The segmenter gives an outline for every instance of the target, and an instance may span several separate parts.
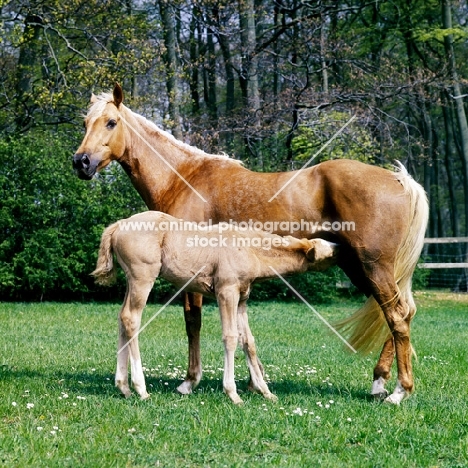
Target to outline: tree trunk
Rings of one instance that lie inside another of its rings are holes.
[[[445,162],[448,182],[448,186],[450,205],[450,213],[452,232],[453,237],[460,237],[460,223],[455,186],[455,171],[454,167],[455,153],[455,144],[453,132],[453,120],[451,114],[451,110],[446,93],[441,92],[442,108],[444,121],[445,135],[445,146],[444,150],[445,154]]]
[[[329,87],[328,72],[326,58],[327,33],[326,19],[326,15],[322,10],[321,16],[320,39],[320,56],[322,84],[322,91],[324,95],[327,95],[329,91]]]
[[[31,100],[32,84],[35,76],[37,72],[36,68],[38,60],[38,41],[42,27],[42,19],[35,15],[30,15],[25,16],[24,25],[23,40],[20,47],[16,78],[16,103],[15,108],[16,116],[15,120],[16,128],[20,131],[26,130],[31,125],[34,111],[34,105]]]
[[[461,154],[464,172],[464,191],[465,213],[465,235],[468,235],[468,126],[460,86],[453,46],[453,37],[451,33],[444,37],[444,45],[452,84],[453,94],[453,98],[455,102],[456,115],[459,134]],[[442,9],[443,29],[452,29],[451,6],[449,0],[442,0]]]
[[[239,19],[241,31],[241,63],[240,83],[244,101],[244,108],[249,119],[249,125],[252,129],[245,137],[245,144],[247,153],[252,153],[251,148],[251,141],[257,140],[261,125],[260,110],[260,99],[258,77],[258,58],[255,51],[256,47],[255,5],[255,0],[239,0]],[[257,151],[257,163],[261,169],[263,166],[261,151]],[[253,138],[251,134],[257,135]]]
[[[171,120],[170,124],[173,135],[180,140],[182,134],[180,124],[180,93],[178,73],[176,34],[173,9],[167,0],[160,0],[159,5],[161,18],[163,29],[163,36],[165,48],[164,59],[167,76],[166,85],[168,93],[169,104],[168,108],[169,114]]]
[[[214,126],[217,127],[217,121],[218,117],[217,112],[217,104],[216,81],[216,55],[215,46],[213,38],[213,34],[212,30],[208,25],[207,32],[207,41],[208,57],[207,64],[205,68],[207,75],[207,105],[211,121]]]
[[[223,59],[226,78],[225,114],[228,119],[232,118],[232,113],[235,107],[235,79],[234,70],[232,62],[232,56],[228,37],[224,31],[224,28],[221,21],[220,12],[218,6],[214,6],[212,10],[215,27],[213,28],[220,47]],[[228,151],[231,149],[234,137],[233,132],[226,128],[223,133],[223,144]]]
[[[199,16],[199,11],[197,6],[194,6],[192,10],[192,16],[190,26],[190,45],[189,49],[191,66],[190,75],[190,90],[192,106],[192,115],[198,115],[200,111],[199,81],[199,73],[198,62],[199,58],[197,33],[198,29],[197,24],[197,16]]]

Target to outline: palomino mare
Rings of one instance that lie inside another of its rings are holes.
[[[281,173],[254,173],[228,157],[210,155],[177,140],[146,119],[124,106],[122,89],[117,84],[112,93],[92,97],[91,104],[85,120],[86,134],[73,159],[74,168],[80,178],[89,179],[115,159],[121,164],[148,207],[184,219],[199,222],[211,220],[214,224],[224,221],[273,223],[275,234],[289,234],[292,225],[301,227],[291,234],[299,238],[321,237],[341,245],[338,263],[352,281],[368,298],[363,307],[339,325],[355,349],[366,351],[383,347],[376,367],[371,393],[376,397],[397,405],[413,391],[412,352],[410,341],[410,323],[416,310],[411,290],[412,275],[421,251],[428,217],[428,203],[423,188],[411,178],[402,166],[396,172],[350,160],[331,160],[303,170]],[[201,295],[194,295],[185,305],[186,328],[189,341],[189,365],[185,381],[178,388],[179,392],[187,394],[199,383],[202,373],[200,355]],[[394,391],[389,397],[384,385],[390,377],[391,366],[396,353],[398,380]],[[355,229],[330,230],[330,226],[351,226]],[[305,222],[321,225],[323,229],[311,229]]]
[[[321,271],[335,264],[339,246],[321,239],[301,240],[289,236],[283,237],[253,229],[243,230],[229,226],[216,225],[207,230],[201,230],[197,224],[181,220],[160,212],[148,211],[114,223],[105,230],[102,236],[96,270],[92,273],[101,285],[111,284],[115,278],[114,254],[125,272],[127,280],[127,290],[119,318],[119,347],[115,383],[126,397],[131,395],[128,383],[128,363],[130,359],[132,384],[142,399],[148,398],[141,360],[138,341],[142,312],[155,279],[159,276],[186,290],[216,298],[219,305],[225,354],[223,386],[225,392],[235,404],[243,403],[236,390],[234,376],[234,354],[239,341],[245,353],[251,377],[251,389],[260,393],[266,398],[275,401],[276,397],[270,391],[263,377],[261,365],[257,357],[255,342],[248,323],[246,302],[252,285],[255,281],[311,270]]]

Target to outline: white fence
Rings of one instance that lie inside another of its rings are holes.
[[[429,287],[442,288],[449,288],[454,291],[465,292],[468,290],[468,237],[446,237],[444,238],[426,238],[422,257],[424,261],[417,266],[420,268],[431,270],[428,283]]]
[[[468,262],[442,262],[444,263],[436,262],[429,262],[425,263],[419,263],[419,268],[437,269],[446,268],[468,268]],[[468,243],[468,237],[448,237],[444,238],[425,238],[425,244],[451,244]],[[465,260],[468,260],[466,257]]]

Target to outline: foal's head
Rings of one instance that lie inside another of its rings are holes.
[[[116,84],[112,94],[104,94],[98,97],[93,95],[91,98],[91,105],[84,122],[86,130],[85,136],[81,144],[73,158],[73,166],[79,178],[88,180],[92,178],[96,172],[107,166],[111,161],[119,159],[124,154],[125,148],[125,132],[121,121],[120,112],[123,99],[123,92],[121,86]]]

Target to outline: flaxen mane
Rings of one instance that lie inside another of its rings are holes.
[[[243,165],[242,161],[234,159],[225,154],[211,154],[176,139],[173,135],[168,132],[163,130],[151,121],[143,116],[135,113],[126,107],[124,107],[126,111],[130,112],[135,119],[142,125],[151,129],[157,137],[161,138],[185,153],[191,156],[214,158],[214,159],[228,161],[239,165]],[[114,99],[112,93],[102,93],[94,97],[95,101],[90,107],[86,117],[96,114],[100,115],[108,103],[113,103]]]

